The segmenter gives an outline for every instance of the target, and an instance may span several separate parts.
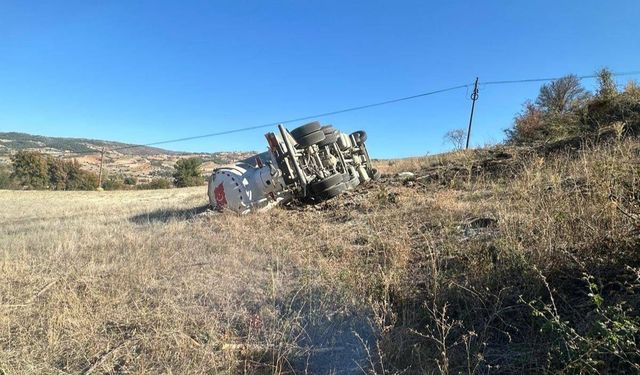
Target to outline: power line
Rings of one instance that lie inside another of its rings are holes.
[[[117,151],[140,147],[147,147],[170,143],[180,142],[230,134],[263,128],[275,126],[279,124],[284,124],[312,119],[370,108],[399,102],[451,91],[463,88],[473,84],[465,84],[447,88],[418,94],[410,96],[383,101],[370,104],[353,107],[327,112],[291,119],[258,125],[234,129],[218,132],[194,136],[167,140],[143,144],[125,146],[112,149],[110,151]],[[100,152],[98,151],[92,151],[88,152],[79,152],[76,154],[90,154]]]
[[[305,116],[287,120],[268,123],[206,134],[160,141],[143,144],[131,145],[111,149],[110,151],[118,151],[141,147],[147,147],[212,137],[236,133],[274,126],[281,124],[285,124],[323,117],[381,106],[428,96],[464,88],[468,88],[474,84],[470,83],[450,87],[442,89],[399,98],[391,99],[379,102],[332,111]],[[497,80],[493,81],[479,82],[480,85],[495,85],[525,83],[544,82],[552,81],[560,79],[561,77],[553,78],[537,78],[513,80]],[[640,71],[633,71],[629,72],[612,73],[613,76],[623,76],[640,75]],[[593,78],[597,78],[599,75],[583,75],[578,77],[580,80]],[[77,155],[98,153],[100,150],[91,150],[93,151],[76,152]]]
[[[557,77],[553,78],[537,78],[529,79],[511,80],[491,81],[481,82],[480,85],[494,85],[507,84],[524,83],[541,82],[554,81],[559,79],[563,77]],[[632,72],[612,73],[612,76],[624,76],[639,75],[640,71],[630,71]],[[599,76],[594,74],[595,75],[585,75],[576,77],[581,80],[586,79],[596,78]]]

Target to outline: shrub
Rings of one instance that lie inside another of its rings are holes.
[[[105,190],[122,190],[127,188],[127,187],[123,180],[120,179],[116,177],[110,177],[102,183],[102,188]]]
[[[174,185],[177,187],[184,187],[201,185],[204,181],[200,170],[202,163],[202,159],[197,157],[191,158],[181,159],[176,162],[175,167],[175,171],[173,175],[174,181]]]
[[[136,178],[131,176],[126,176],[123,181],[125,185],[135,185],[137,184],[137,180]]]
[[[588,104],[585,118],[584,119],[585,127],[591,131],[596,131],[617,122],[623,122],[628,129],[640,130],[640,96],[635,96],[627,92],[623,92],[611,97],[597,97]]]
[[[0,189],[11,189],[15,187],[14,181],[11,177],[11,173],[9,169],[3,166],[4,167],[0,167]]]
[[[547,137],[546,129],[542,124],[542,112],[535,104],[528,100],[523,106],[523,110],[515,117],[513,128],[506,131],[508,138],[515,143],[523,143],[529,141],[536,141],[541,140]]]
[[[640,86],[635,80],[631,80],[627,82],[627,83],[624,90],[624,94],[628,95],[633,98],[640,100]]]
[[[553,372],[570,373],[635,373],[640,370],[640,348],[637,342],[637,338],[640,333],[640,319],[632,306],[628,306],[626,301],[611,304],[607,304],[601,290],[593,276],[585,274],[583,280],[587,285],[587,294],[592,306],[581,325],[573,324],[568,320],[560,315],[554,303],[545,303],[539,300],[525,303],[531,308],[532,314],[538,321],[540,333],[549,341],[549,366]],[[639,286],[637,282],[630,287],[635,289]],[[552,295],[550,288],[548,293]]]
[[[171,182],[167,179],[162,178],[158,178],[146,183],[137,185],[136,188],[139,189],[143,190],[160,189],[166,189],[171,188]]]

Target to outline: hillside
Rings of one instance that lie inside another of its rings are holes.
[[[637,373],[640,361],[640,253],[640,140],[633,139],[583,146],[582,150],[542,153],[527,147],[473,150],[429,157],[378,162],[384,178],[317,206],[292,205],[245,217],[208,211],[204,187],[155,191],[69,192],[34,191],[0,191],[0,241],[0,369],[4,373],[378,373],[393,374],[462,373]],[[405,180],[396,174],[411,170],[416,176]]]
[[[167,177],[171,176],[175,162],[180,158],[197,156],[204,160],[203,172],[207,174],[217,165],[227,164],[251,156],[255,152],[230,152],[196,153],[177,152],[154,147],[138,146],[117,142],[79,138],[50,137],[13,132],[0,133],[0,165],[10,163],[9,158],[12,153],[21,150],[29,150],[38,151],[61,158],[78,160],[84,169],[97,173],[100,165],[100,152],[104,146],[105,154],[103,169],[106,175],[127,176],[136,177],[139,182],[146,182],[155,177]]]

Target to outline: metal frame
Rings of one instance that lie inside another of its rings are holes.
[[[290,160],[294,167],[303,192],[303,196],[306,195],[307,183],[306,178],[301,169],[296,157],[295,150],[290,141],[288,132],[283,124],[279,124],[278,128],[282,136],[284,144],[286,149],[285,151],[287,155],[291,156]]]

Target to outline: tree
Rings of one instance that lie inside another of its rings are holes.
[[[94,173],[85,170],[81,170],[79,176],[78,180],[76,182],[75,186],[75,190],[96,190],[99,185],[98,176]]]
[[[613,77],[613,73],[606,68],[603,68],[597,72],[599,86],[596,94],[599,98],[606,99],[611,99],[617,95],[617,89],[615,81]]]
[[[65,188],[65,190],[94,190],[98,188],[98,178],[96,174],[81,169],[78,161],[74,159],[73,161],[64,163],[67,174],[67,178]]]
[[[444,136],[444,141],[449,143],[453,146],[455,150],[460,150],[464,147],[466,139],[466,131],[463,129],[454,129],[448,131]]]
[[[542,112],[535,104],[528,100],[523,106],[523,110],[515,117],[513,128],[506,130],[507,136],[509,141],[515,143],[524,143],[541,140],[545,138],[547,134],[542,122]]]
[[[590,95],[582,86],[579,78],[575,75],[569,75],[543,85],[541,88],[536,102],[536,106],[545,113],[566,113],[583,104]]]
[[[44,155],[39,152],[29,151],[19,151],[11,157],[13,171],[12,169],[11,178],[16,180],[20,185],[38,189],[44,189],[48,187],[49,181],[47,160]]]
[[[173,175],[174,181],[174,185],[177,187],[184,187],[201,185],[204,181],[201,175],[200,169],[203,162],[201,158],[194,157],[192,158],[179,159],[174,166],[175,170]]]
[[[47,165],[49,180],[49,188],[56,190],[65,190],[67,182],[67,169],[64,161],[58,160],[48,156],[47,161]]]

